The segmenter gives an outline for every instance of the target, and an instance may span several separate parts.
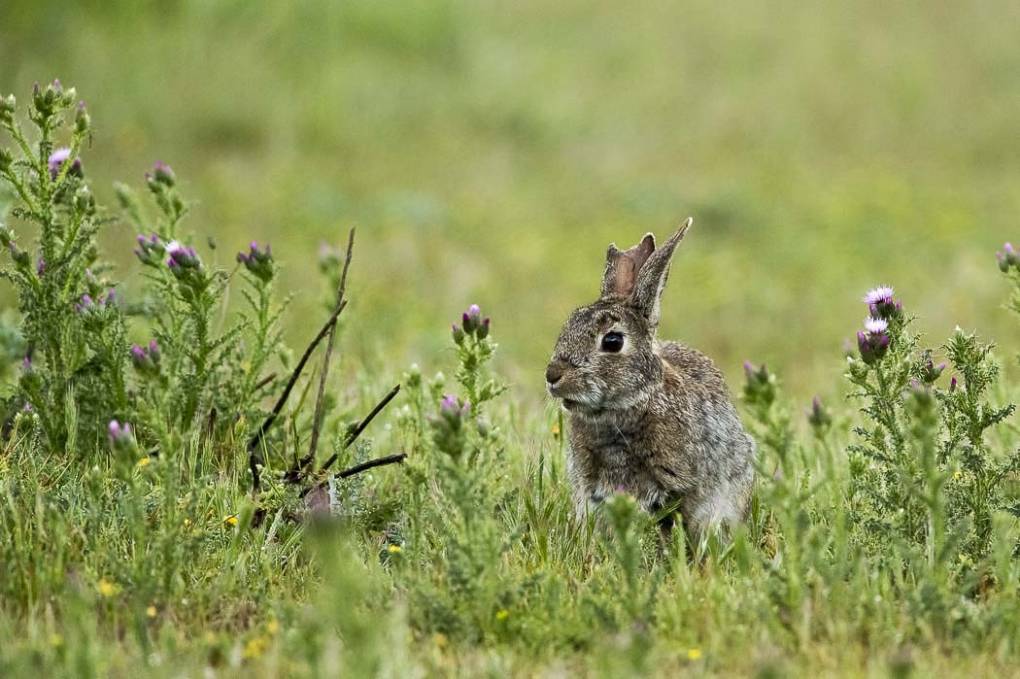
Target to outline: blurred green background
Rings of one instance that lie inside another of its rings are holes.
[[[492,315],[505,369],[531,404],[543,402],[542,368],[567,311],[596,295],[606,244],[630,245],[649,229],[662,237],[689,214],[697,220],[676,261],[664,304],[663,333],[704,349],[734,379],[744,358],[769,362],[802,397],[829,387],[842,368],[841,347],[865,316],[860,297],[873,284],[891,283],[935,344],[959,323],[1015,348],[1016,330],[1000,307],[1006,290],[995,267],[994,250],[1015,234],[1020,202],[1020,4],[1003,0],[981,2],[725,3],[537,2],[349,1],[239,2],[52,2],[5,0],[0,6],[0,90],[25,98],[33,82],[59,77],[86,99],[96,125],[95,144],[83,157],[103,202],[113,205],[112,180],[139,180],[157,158],[172,164],[197,205],[189,227],[220,242],[215,257],[225,264],[250,239],[269,241],[284,264],[283,288],[294,294],[288,325],[295,343],[307,337],[322,316],[315,255],[321,241],[340,242],[348,225],[360,227],[345,350],[362,366],[401,368],[414,359],[430,366],[442,359],[449,324],[472,301]],[[138,280],[130,227],[118,223],[105,234],[109,254]]]

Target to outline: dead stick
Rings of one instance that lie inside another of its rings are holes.
[[[336,333],[336,324],[334,324],[329,332],[323,357],[313,419],[313,423],[308,455],[301,462],[302,468],[313,462],[317,452],[324,416],[324,394],[330,368],[331,357],[334,348]],[[346,254],[336,296],[336,306],[341,305],[344,301],[348,270],[352,257],[355,233],[355,229],[351,228],[349,232]]]
[[[257,467],[259,460],[257,453],[258,446],[282,410],[293,388],[316,346],[319,344],[336,322],[346,305],[346,300],[336,308],[327,321],[306,349],[291,375],[282,393],[271,412],[263,422],[248,444],[249,460],[249,465],[253,478],[253,491],[258,491],[260,483],[259,475]]]
[[[276,379],[277,374],[274,372],[268,375],[255,384],[253,388],[256,392],[269,384]]]
[[[374,459],[351,467],[335,474],[337,478],[347,478],[376,467],[403,462],[407,456],[404,452],[392,455]],[[299,496],[304,498],[315,486],[304,489]]]
[[[388,404],[397,394],[400,391],[401,385],[397,383],[358,425],[348,436],[343,446],[344,451],[355,441],[371,422]],[[321,471],[328,470],[337,460],[339,454],[335,453],[323,464]]]
[[[337,473],[337,478],[346,478],[379,466],[403,462],[407,456],[405,453],[400,453],[372,460],[359,464]]]

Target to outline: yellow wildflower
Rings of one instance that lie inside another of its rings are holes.
[[[157,608],[153,605],[149,605],[146,609],[146,614],[148,618],[155,618],[157,614]]]
[[[554,437],[558,437],[560,433],[560,427],[558,423],[554,423],[552,426],[551,431]]]
[[[246,658],[257,658],[263,654],[266,649],[268,642],[265,637],[260,636],[251,639],[246,644],[242,655]]]
[[[147,455],[138,460],[137,467],[142,468],[148,466],[151,462],[151,458]]]
[[[402,546],[394,544],[391,544],[387,547],[387,551],[391,554],[398,554],[402,552]]]
[[[505,609],[501,609],[495,613],[495,617],[498,621],[502,621],[506,620],[509,616],[509,612]]]
[[[97,590],[102,597],[112,597],[119,591],[119,587],[114,583],[102,577],[97,584]]]
[[[191,522],[190,518],[185,518],[183,522],[183,526],[186,528],[190,527],[192,522]]]
[[[961,476],[963,475],[961,470],[958,469],[954,471],[953,476],[954,480],[958,480],[963,477]]]
[[[280,625],[276,619],[270,619],[267,624],[267,631],[270,635],[274,635],[278,633]]]
[[[436,646],[441,649],[446,647],[448,640],[445,634],[439,633],[435,633],[433,636],[433,640]]]
[[[224,524],[228,525],[233,527],[238,525],[238,518],[236,514],[226,516],[223,520]]]
[[[702,651],[698,648],[690,648],[687,652],[687,658],[691,661],[695,661],[699,660],[702,656]]]

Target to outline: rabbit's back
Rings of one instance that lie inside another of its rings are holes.
[[[660,346],[660,355],[667,367],[658,406],[662,434],[659,441],[660,465],[684,469],[685,475],[693,481],[683,498],[684,515],[692,524],[700,525],[722,521],[738,521],[744,517],[750,497],[754,476],[753,460],[755,452],[754,443],[743,427],[722,374],[710,359],[699,351],[675,342],[662,342]]]

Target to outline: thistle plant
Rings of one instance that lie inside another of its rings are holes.
[[[105,218],[95,203],[80,154],[91,133],[91,120],[84,103],[78,101],[75,90],[55,81],[43,87],[36,85],[26,111],[32,130],[23,129],[15,96],[0,97],[0,125],[14,144],[13,150],[0,146],[0,180],[12,188],[18,200],[9,214],[18,224],[38,229],[34,244],[27,246],[0,214],[0,243],[10,254],[12,265],[0,274],[13,283],[18,293],[21,328],[30,369],[23,371],[20,396],[34,408],[51,450],[63,451],[80,438],[76,426],[82,425],[84,438],[96,441],[101,435],[103,417],[125,413],[128,407],[123,358],[126,349],[124,317],[109,283],[103,277],[107,267],[99,263],[95,238]],[[76,394],[89,396],[73,404]]]
[[[492,358],[496,350],[496,345],[490,339],[490,319],[482,316],[481,310],[477,304],[472,304],[462,315],[460,326],[454,324],[451,329],[451,335],[457,350],[459,364],[455,376],[464,389],[467,400],[474,406],[476,413],[480,412],[483,404],[498,396],[505,391],[505,386],[490,378],[486,379],[485,366]]]
[[[987,398],[999,372],[990,354],[991,347],[958,329],[943,348],[956,374],[946,390],[937,385],[947,365],[935,363],[931,349],[918,350],[918,338],[910,332],[910,320],[888,286],[870,291],[864,300],[871,313],[857,339],[859,358],[849,357],[847,377],[854,389],[852,396],[862,402],[865,424],[854,429],[858,441],[849,446],[851,474],[849,496],[852,522],[859,527],[858,539],[876,554],[887,550],[875,541],[892,535],[904,554],[922,554],[928,567],[940,570],[959,562],[955,548],[967,563],[974,564],[989,554],[992,537],[992,514],[1008,506],[1003,480],[1020,465],[1016,454],[999,461],[992,456],[985,433],[1013,413],[1014,405],[993,406]]]
[[[135,253],[148,281],[143,304],[123,304],[117,281],[110,278],[110,268],[98,259],[97,233],[112,218],[94,201],[81,152],[91,133],[92,118],[73,92],[56,81],[45,87],[36,87],[26,112],[33,129],[31,134],[23,128],[14,96],[0,97],[0,125],[15,146],[0,150],[0,181],[12,187],[16,200],[9,215],[0,215],[0,244],[9,252],[11,265],[0,272],[17,289],[21,319],[19,343],[25,349],[17,394],[6,409],[10,413],[30,404],[51,450],[74,452],[79,442],[99,443],[108,435],[105,422],[131,420],[131,441],[170,450],[204,426],[210,435],[229,431],[239,419],[255,414],[261,391],[273,385],[261,375],[269,360],[283,352],[277,325],[281,310],[271,299],[276,269],[271,250],[254,242],[236,258],[247,284],[248,307],[222,331],[215,320],[224,304],[231,274],[214,266],[179,230],[189,205],[180,193],[177,175],[168,164],[158,161],[144,179],[154,210],[146,210],[136,194],[123,183],[115,187],[122,210],[137,230]],[[127,309],[141,313],[151,339],[143,344],[130,345]],[[26,233],[31,226],[39,233],[30,248],[16,233]]]

